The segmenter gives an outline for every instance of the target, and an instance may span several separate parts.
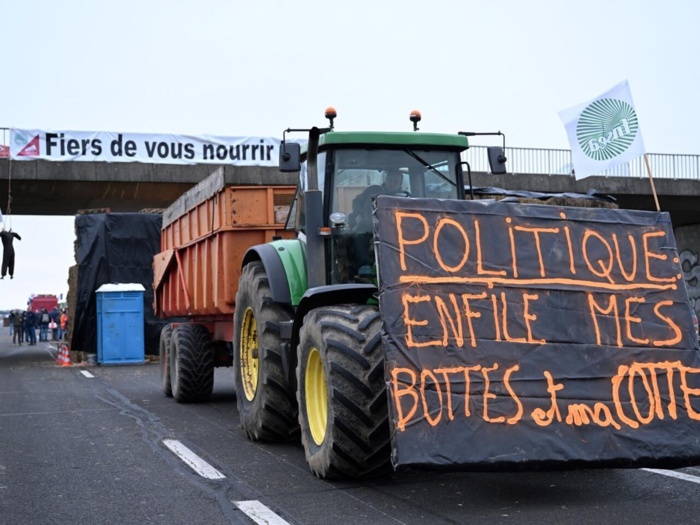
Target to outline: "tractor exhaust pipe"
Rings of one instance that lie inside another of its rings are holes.
[[[324,285],[326,268],[325,259],[325,247],[324,238],[319,234],[323,224],[323,193],[319,190],[317,162],[318,147],[320,132],[319,128],[312,127],[309,132],[309,138],[307,146],[307,189],[304,199],[304,207],[306,220],[307,276],[309,289]]]

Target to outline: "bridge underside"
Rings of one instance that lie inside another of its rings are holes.
[[[94,209],[108,209],[112,212],[133,212],[166,208],[186,191],[216,170],[219,166],[205,165],[179,166],[136,163],[49,162],[43,161],[24,162],[0,160],[0,209],[5,213],[9,192],[11,192],[11,213],[17,215],[74,215],[81,210]],[[283,184],[296,185],[296,174],[282,174],[276,168],[223,166],[227,175],[233,175],[241,185]]]
[[[139,212],[144,210],[163,209],[167,207],[193,185],[188,183],[120,182],[35,181],[14,180],[12,184],[11,212],[15,215],[72,215],[88,209],[107,209],[111,212]],[[5,212],[7,200],[7,189],[0,189],[0,208]]]
[[[6,213],[8,193],[11,189],[11,213],[17,215],[73,215],[85,209],[108,209],[112,212],[133,212],[166,208],[183,193],[215,170],[217,166],[201,165],[181,166],[145,164],[73,163],[63,163],[39,161],[20,162],[1,159],[0,164],[0,210]],[[591,177],[578,181],[568,175],[509,174],[497,176],[481,173],[473,173],[474,187],[498,187],[511,190],[527,190],[554,193],[574,192],[583,193],[593,189],[614,197],[622,208],[652,210],[656,208],[648,179],[617,177]],[[688,180],[656,179],[655,183],[661,209],[670,213],[675,226],[700,224],[700,181]],[[231,175],[243,185],[278,184],[296,185],[296,174],[282,174],[276,168],[224,166],[227,176]]]

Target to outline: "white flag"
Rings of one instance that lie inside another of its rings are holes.
[[[571,148],[575,176],[577,180],[593,175],[627,162],[645,154],[645,149],[628,82],[625,80],[594,99],[559,112],[559,116],[565,127]]]

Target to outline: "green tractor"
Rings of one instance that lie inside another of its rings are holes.
[[[280,171],[299,172],[299,185],[285,227],[298,233],[295,240],[278,240],[250,248],[243,259],[234,319],[234,362],[238,408],[242,427],[249,439],[271,442],[295,439],[299,433],[311,471],[320,478],[354,478],[378,475],[391,469],[391,444],[382,342],[382,314],[379,308],[372,220],[372,196],[383,194],[422,198],[465,199],[465,190],[462,154],[469,146],[467,136],[475,133],[443,134],[418,132],[419,112],[412,112],[413,132],[345,132],[333,130],[334,109],[329,109],[330,128],[286,131],[309,131],[308,140],[304,147],[283,139],[280,151]],[[503,147],[488,148],[492,173],[505,173]]]

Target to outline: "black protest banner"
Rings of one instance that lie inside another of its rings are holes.
[[[395,466],[410,464],[481,469],[535,467],[678,465],[700,461],[700,358],[669,215],[665,213],[474,201],[449,201],[378,196],[374,219],[387,375]]]

